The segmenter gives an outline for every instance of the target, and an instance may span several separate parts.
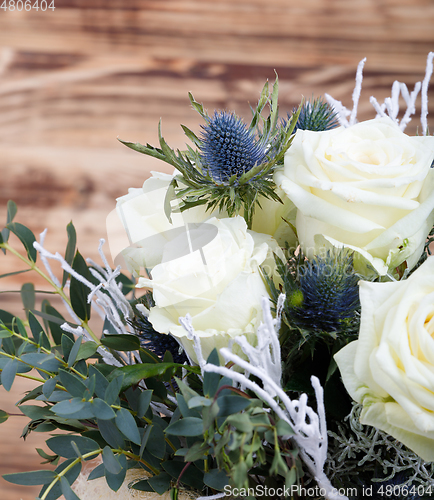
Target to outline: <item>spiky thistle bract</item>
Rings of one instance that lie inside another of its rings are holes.
[[[250,171],[253,167],[266,161],[266,147],[267,137],[257,140],[253,131],[248,129],[247,125],[233,113],[223,112],[215,112],[213,117],[209,119],[206,125],[202,126],[203,132],[201,137],[202,143],[200,147],[204,170],[208,172],[214,181],[218,183],[228,183],[233,176],[239,177],[243,174]]]
[[[360,277],[353,271],[351,254],[344,251],[335,252],[327,251],[324,257],[317,256],[305,263],[299,270],[299,289],[303,297],[300,305],[293,306],[289,304],[289,315],[299,325],[312,330],[328,332],[340,332],[354,315],[356,310],[360,307],[358,282]]]
[[[146,317],[138,317],[131,321],[131,325],[134,327],[136,333],[139,338],[141,346],[149,350],[161,359],[163,359],[166,352],[168,351],[171,353],[174,362],[182,364],[187,361],[187,357],[176,340],[169,334],[163,334],[156,332],[151,324]]]
[[[133,309],[135,313],[134,319],[129,321],[140,341],[141,347],[147,349],[163,360],[167,351],[171,354],[174,362],[182,364],[187,361],[187,357],[182,349],[176,339],[169,334],[163,334],[156,331],[141,308],[137,307],[137,304],[142,304],[147,310],[156,305],[151,292],[148,292],[137,300]]]
[[[294,131],[299,130],[324,131],[333,129],[339,125],[338,117],[331,105],[321,97],[315,99],[313,98],[304,102],[300,108],[299,114]],[[293,114],[298,110],[294,107]],[[288,119],[291,117],[288,113]],[[282,123],[286,124],[286,120]]]
[[[191,105],[204,119],[203,136],[199,137],[189,129],[182,125],[184,132],[194,145],[195,149],[187,145],[187,151],[175,151],[169,147],[161,134],[161,122],[158,127],[160,148],[156,148],[150,145],[120,141],[127,146],[141,153],[155,157],[175,167],[180,173],[174,177],[167,195],[166,213],[170,219],[170,199],[179,199],[178,207],[181,211],[200,205],[206,205],[207,211],[218,210],[228,213],[229,218],[242,213],[250,229],[254,212],[261,199],[266,198],[281,202],[275,191],[275,186],[272,175],[275,168],[283,164],[284,154],[291,145],[295,124],[298,118],[298,110],[283,126],[278,121],[278,81],[277,76],[271,92],[267,81],[263,88],[256,109],[252,109],[252,118],[249,126],[245,125],[231,113],[217,113],[211,118],[202,105],[189,93]],[[232,149],[221,147],[218,129],[224,132],[226,138],[241,149],[236,152]],[[269,109],[268,116],[264,116],[267,105]],[[238,163],[238,151],[241,155]]]
[[[324,342],[330,347],[343,346],[357,335],[360,317],[360,308],[358,282],[360,278],[354,271],[352,263],[352,255],[346,250],[329,250],[322,257],[318,256],[308,260],[301,251],[290,254],[288,261],[284,262],[276,257],[276,266],[281,279],[281,285],[278,289],[270,278],[266,278],[272,299],[275,303],[281,292],[285,293],[286,297],[283,316],[285,327],[281,329],[280,340],[284,357],[291,366],[293,359],[303,357],[315,351],[315,346],[318,341]]]

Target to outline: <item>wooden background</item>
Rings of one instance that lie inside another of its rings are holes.
[[[36,234],[48,227],[47,245],[50,250],[63,252],[66,241],[65,225],[72,219],[78,231],[80,251],[85,255],[96,258],[99,238],[105,237],[105,218],[115,206],[115,199],[127,192],[128,186],[140,187],[151,169],[165,169],[164,165],[126,149],[115,138],[157,144],[157,122],[162,117],[163,134],[171,145],[183,148],[185,143],[180,123],[199,131],[199,118],[189,106],[188,90],[211,111],[215,108],[234,110],[241,116],[249,117],[248,103],[255,104],[265,79],[274,80],[274,70],[278,71],[280,82],[280,108],[284,115],[300,102],[302,95],[309,97],[327,92],[350,108],[356,68],[362,58],[367,56],[359,119],[375,117],[368,100],[372,94],[381,101],[390,94],[391,85],[395,79],[405,82],[412,89],[415,82],[423,79],[427,54],[434,49],[434,2],[430,0],[61,0],[54,0],[55,10],[22,12],[0,9],[0,221],[4,221],[6,201],[11,198],[20,206],[17,220],[30,226]],[[25,445],[19,437],[25,420],[18,417],[11,417],[0,429],[0,473],[41,468],[34,447],[43,447],[42,435],[31,436]],[[0,478],[0,500],[32,500],[39,489],[14,487]],[[20,380],[9,394],[0,387],[0,408],[10,411],[28,385]],[[16,294],[1,293],[0,308],[22,313]],[[26,274],[0,283],[0,291],[16,288],[29,279]],[[14,260],[0,255],[0,274],[20,268]],[[428,107],[434,112],[434,83]],[[416,132],[416,117],[408,131]],[[429,122],[434,130],[434,117]]]

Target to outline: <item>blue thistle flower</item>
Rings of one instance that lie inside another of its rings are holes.
[[[329,130],[338,126],[339,124],[337,116],[332,106],[321,97],[320,98],[314,99],[304,102],[301,108],[300,114],[295,127],[294,132],[299,129],[301,130],[322,131]],[[297,110],[295,107],[293,113]]]
[[[220,183],[228,182],[233,175],[239,176],[248,171],[257,164],[261,164],[266,159],[266,145],[264,140],[256,140],[254,132],[247,127],[242,120],[232,113],[224,112],[215,112],[213,117],[209,119],[206,126],[202,126],[203,132],[201,139],[202,143],[201,147],[203,166],[209,173],[215,182]]]
[[[288,302],[291,318],[298,324],[310,330],[330,332],[340,332],[354,316],[360,305],[358,284],[359,278],[353,271],[351,254],[344,252],[333,253],[328,251],[324,258],[315,257],[299,269],[299,289],[303,297],[302,301],[298,300],[298,304],[294,304],[290,295]]]
[[[162,359],[164,358],[164,355],[168,350],[172,355],[174,362],[182,364],[188,360],[183,350],[180,354],[180,346],[176,340],[171,335],[159,333],[155,331],[152,325],[147,318],[143,316],[144,317],[138,318],[131,322],[132,325],[135,329],[140,341],[141,346],[149,350]]]

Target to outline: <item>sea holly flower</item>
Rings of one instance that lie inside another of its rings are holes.
[[[323,131],[330,130],[338,126],[339,124],[338,118],[336,113],[331,105],[321,97],[306,101],[302,104],[296,125],[294,131],[300,130]],[[297,108],[294,108],[293,113],[297,112]],[[291,117],[288,113],[288,119]]]
[[[131,323],[135,330],[139,338],[141,346],[149,350],[162,359],[163,359],[166,352],[170,352],[174,362],[182,364],[187,361],[187,358],[183,352],[183,349],[172,335],[161,334],[156,332],[147,317],[139,317],[132,321]]]
[[[175,151],[169,147],[159,131],[160,148],[140,144],[121,141],[125,145],[139,152],[155,157],[168,163],[176,168],[179,173],[174,177],[171,187],[172,197],[179,201],[178,205],[181,211],[187,210],[200,205],[205,205],[207,211],[219,210],[231,217],[242,214],[251,230],[255,211],[266,200],[282,203],[276,189],[272,174],[276,167],[283,164],[284,154],[291,145],[294,127],[298,117],[297,111],[283,127],[278,120],[278,82],[277,78],[270,93],[268,82],[263,87],[256,109],[252,109],[252,119],[248,126],[233,113],[223,112],[215,112],[211,118],[202,105],[189,93],[191,105],[202,117],[206,124],[200,137],[186,127],[182,126],[186,136],[195,144],[196,150],[189,146],[186,151]],[[262,116],[267,105],[270,112],[267,117]],[[170,206],[166,203],[169,216]]]
[[[248,129],[241,119],[233,113],[223,112],[215,112],[214,116],[208,120],[207,126],[203,126],[202,144],[201,149],[204,170],[208,171],[215,182],[219,183],[228,183],[233,176],[239,177],[246,172],[250,171],[253,167],[262,163],[266,160],[266,145],[267,139],[265,135],[260,141],[256,140],[253,131]]]
[[[295,322],[309,330],[329,332],[338,332],[345,327],[346,323],[352,319],[359,306],[359,290],[358,285],[359,277],[352,268],[352,257],[350,253],[343,251],[339,252],[327,251],[324,257],[316,256],[299,269],[299,290],[301,294],[301,299],[298,304],[292,304],[290,315]]]

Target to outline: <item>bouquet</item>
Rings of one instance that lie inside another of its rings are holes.
[[[274,85],[265,84],[249,124],[227,110],[209,114],[190,94],[190,103],[205,121],[199,132],[182,127],[190,143],[185,151],[173,150],[164,139],[159,125],[159,147],[122,141],[128,147],[172,165],[173,175],[153,172],[143,185],[117,200],[117,209],[106,219],[113,267],[100,240],[100,263],[81,257],[73,224],[67,226],[68,242],[63,255],[45,249],[46,230],[37,240],[30,229],[16,221],[17,206],[9,200],[5,228],[1,231],[0,248],[40,276],[63,301],[65,313],[45,299],[36,309],[34,285],[25,283],[20,290],[26,314],[20,318],[0,309],[0,382],[9,392],[17,376],[38,382],[16,405],[28,419],[22,437],[32,432],[49,432],[45,450],[37,449],[45,466],[40,470],[4,475],[5,479],[18,485],[41,485],[38,500],[117,498],[321,498],[333,500],[366,496],[374,498],[429,498],[434,491],[434,263],[429,246],[434,240],[434,140],[427,128],[427,91],[432,72],[434,53],[428,55],[425,77],[410,91],[404,83],[394,82],[390,98],[381,103],[372,97],[376,118],[358,123],[357,110],[362,84],[363,60],[357,70],[352,111],[330,96],[302,100],[298,108],[279,116],[277,75]],[[403,132],[415,113],[418,94],[421,98],[421,129],[416,137]],[[104,321],[101,333],[92,325],[95,313]],[[20,251],[9,240],[12,232],[23,247]],[[11,417],[0,410],[1,423]]]

